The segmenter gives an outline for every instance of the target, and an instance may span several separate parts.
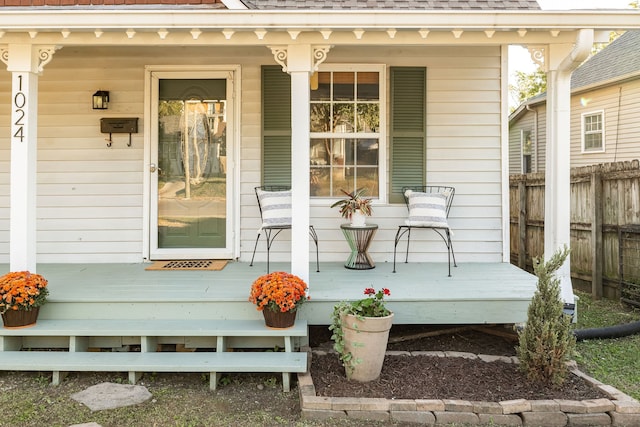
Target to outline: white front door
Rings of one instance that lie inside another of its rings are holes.
[[[233,257],[232,173],[227,170],[227,155],[232,152],[231,141],[233,122],[232,72],[220,71],[152,71],[150,76],[151,88],[151,104],[150,191],[150,259],[228,259]]]

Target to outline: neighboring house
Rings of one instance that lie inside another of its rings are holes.
[[[571,80],[571,167],[631,160],[640,158],[640,48],[640,31],[627,31],[579,67],[573,74]],[[525,101],[509,117],[509,174],[545,171],[546,133],[546,93]]]
[[[369,251],[379,264],[392,260],[395,231],[407,216],[400,189],[405,185],[430,184],[455,186],[456,196],[450,217],[457,263],[509,263],[507,72],[507,53],[509,44],[527,45],[544,53],[555,93],[553,140],[561,140],[569,131],[565,105],[568,76],[590,50],[596,35],[613,29],[640,29],[639,15],[631,11],[541,12],[535,0],[379,1],[259,1],[219,0],[154,4],[80,1],[47,2],[15,7],[4,1],[0,18],[0,56],[8,71],[0,74],[0,166],[0,262],[9,263],[11,270],[35,269],[36,263],[139,263],[154,259],[223,258],[249,262],[260,220],[253,187],[264,184],[292,184],[293,196],[293,229],[274,244],[272,260],[291,261],[291,271],[308,280],[312,253],[306,229],[312,223],[321,235],[321,261],[344,261],[349,251],[340,230],[338,212],[329,208],[344,189],[366,186],[373,197],[375,220],[380,228]],[[551,193],[553,212],[547,215],[550,251],[570,241],[565,193]],[[447,251],[437,236],[415,236],[413,260],[447,261]],[[569,168],[568,161],[559,155],[556,168]],[[568,183],[552,181],[547,184],[568,191]],[[94,107],[91,95],[108,95]],[[263,244],[256,257],[266,259]],[[592,114],[603,107],[583,111]]]

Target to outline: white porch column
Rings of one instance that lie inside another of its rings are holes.
[[[291,140],[292,148],[291,152],[292,170],[292,220],[291,243],[291,272],[309,283],[309,236],[308,232],[310,223],[309,215],[310,183],[309,177],[310,171],[309,146],[310,118],[310,76],[313,71],[312,49],[310,45],[289,45],[288,50],[288,59],[287,70],[291,76],[291,121],[292,135]]]
[[[295,44],[284,47],[278,46],[270,46],[275,59],[291,77],[291,123],[292,135],[291,139],[292,201],[291,260],[291,272],[309,283],[309,240],[310,210],[309,206],[310,194],[310,156],[309,152],[310,128],[310,76],[326,58],[330,46],[314,46],[307,44]]]
[[[544,254],[546,261],[558,250],[565,246],[570,247],[570,86],[571,74],[589,55],[593,42],[593,30],[580,30],[575,45],[549,45],[549,65],[547,75],[547,135],[545,181],[546,179],[545,196]],[[570,270],[570,260],[568,258],[556,274],[560,281],[561,295],[567,309],[573,311],[575,305]]]
[[[38,80],[38,76],[45,64],[50,61],[55,48],[29,45],[30,44],[11,44],[2,50],[2,59],[7,65],[7,70],[12,74],[11,119],[10,208],[10,271],[36,271],[36,196],[37,140]]]

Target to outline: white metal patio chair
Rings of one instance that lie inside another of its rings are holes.
[[[261,227],[259,228],[250,265],[253,266],[257,245],[263,231],[265,235],[267,251],[267,272],[269,272],[270,254],[270,249],[273,242],[281,231],[292,227],[291,215],[291,189],[287,186],[270,185],[255,187],[255,191],[262,221]],[[319,272],[319,261],[318,238],[313,225],[309,225],[309,234],[316,246],[316,258],[317,272]]]
[[[455,188],[448,186],[410,186],[403,187],[402,191],[409,214],[404,225],[400,225],[395,237],[394,248],[394,257],[393,272],[396,273],[396,254],[398,244],[403,236],[407,234],[407,245],[405,263],[408,262],[409,245],[412,229],[432,229],[441,237],[447,246],[448,256],[448,276],[451,277],[451,260],[453,259],[454,267],[457,267],[451,239],[451,234],[448,222],[448,217],[455,193]]]

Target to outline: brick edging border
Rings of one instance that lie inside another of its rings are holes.
[[[302,418],[310,420],[321,420],[340,418],[359,420],[386,421],[413,423],[430,426],[454,424],[473,425],[549,427],[580,426],[599,426],[636,427],[640,426],[640,403],[628,395],[585,374],[572,361],[569,371],[600,390],[610,398],[592,399],[579,401],[571,400],[529,400],[523,399],[495,402],[472,401],[448,399],[399,399],[332,397],[317,396],[310,371],[298,374],[298,384]],[[423,351],[387,351],[387,355],[447,357],[461,357],[471,359],[480,359],[489,363],[497,361],[509,363],[518,363],[517,357],[496,356],[459,352]],[[326,351],[308,350],[310,361],[313,354],[328,354]]]

